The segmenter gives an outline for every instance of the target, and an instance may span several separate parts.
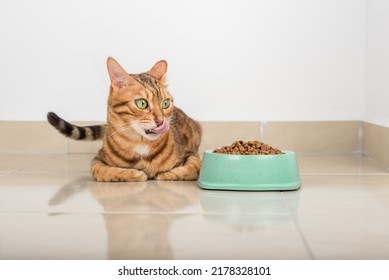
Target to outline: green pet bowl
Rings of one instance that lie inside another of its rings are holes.
[[[234,155],[213,153],[211,150],[206,150],[204,154],[198,182],[199,186],[204,189],[223,190],[265,191],[271,191],[294,190],[298,189],[301,185],[297,160],[295,152],[286,150],[281,151],[285,154],[269,155]]]

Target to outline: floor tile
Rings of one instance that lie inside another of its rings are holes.
[[[14,212],[18,213],[23,212],[28,213],[47,212],[103,212],[102,208],[92,196],[89,190],[88,182],[93,183],[94,179],[88,174],[47,173],[13,173],[0,177],[0,212]]]
[[[34,165],[45,161],[56,157],[56,155],[44,154],[0,154],[0,172],[9,172],[18,170],[29,167]]]
[[[107,259],[106,245],[107,233],[105,230],[105,225],[101,215],[92,214],[62,215],[64,214],[51,215],[44,213],[0,213],[0,259],[25,259],[29,260],[38,259]]]
[[[352,176],[302,176],[303,185],[298,192],[282,192],[286,204],[295,211],[291,211],[297,222],[305,239],[308,243],[314,257],[318,259],[389,259],[389,217],[389,176],[369,175],[368,174]],[[298,201],[295,195],[299,196]]]
[[[35,214],[22,213],[18,214],[0,213],[0,240],[2,249],[0,255],[1,259],[307,259],[309,255],[292,220],[287,216],[243,215],[238,220],[228,215],[174,214]]]
[[[23,172],[90,172],[91,161],[95,156],[95,154],[67,154],[61,155],[39,163],[32,166],[21,171]]]
[[[355,213],[307,214],[303,214],[299,216],[298,221],[300,228],[306,239],[315,258],[318,259],[362,259],[366,260],[373,259],[389,259],[389,214],[367,212],[354,214]]]
[[[374,176],[370,175],[352,176],[307,176],[302,176],[302,187],[296,192],[282,192],[286,202],[292,209],[297,209],[298,215],[303,214],[341,214],[345,215],[350,214],[362,214],[367,212],[382,213],[389,213],[389,176]],[[295,198],[298,194],[298,199]]]
[[[319,174],[323,175],[340,174],[365,174],[370,173],[374,174],[378,173],[385,174],[389,175],[389,172],[384,168],[375,162],[365,157],[358,155],[310,155],[298,154],[297,156],[300,172],[302,174]]]
[[[175,258],[180,259],[310,259],[310,255],[293,221],[290,216],[282,215],[251,215],[247,214],[239,215],[231,215],[214,215],[210,214],[198,215],[193,215],[177,220],[170,230],[170,235]]]

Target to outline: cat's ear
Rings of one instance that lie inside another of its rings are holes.
[[[121,88],[125,86],[130,86],[135,84],[136,82],[121,66],[116,60],[111,57],[108,57],[107,62],[107,67],[112,86],[119,88]]]
[[[167,70],[167,62],[164,60],[160,60],[162,61],[157,62],[149,71],[148,73],[159,80],[163,79],[165,74],[166,74]]]

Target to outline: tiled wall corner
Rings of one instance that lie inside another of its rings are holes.
[[[352,153],[359,152],[360,148],[359,132],[360,126],[360,121],[298,121],[296,122],[272,122],[262,123],[262,130],[261,140],[266,143],[279,149],[292,150],[297,152],[312,153]]]
[[[0,152],[38,152],[61,153],[66,153],[65,138],[46,122],[36,121],[0,121]]]
[[[363,133],[362,150],[363,154],[372,159],[382,164],[387,168],[389,168],[389,128],[369,123],[363,121]]]

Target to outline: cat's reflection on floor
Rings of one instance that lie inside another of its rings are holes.
[[[169,238],[169,228],[174,221],[186,215],[177,215],[177,210],[199,202],[198,187],[192,182],[164,182],[154,181],[130,183],[100,183],[86,177],[81,178],[63,186],[55,196],[49,201],[49,205],[58,205],[80,192],[89,190],[93,196],[102,206],[104,210],[103,215],[107,231],[108,259],[174,259]]]

